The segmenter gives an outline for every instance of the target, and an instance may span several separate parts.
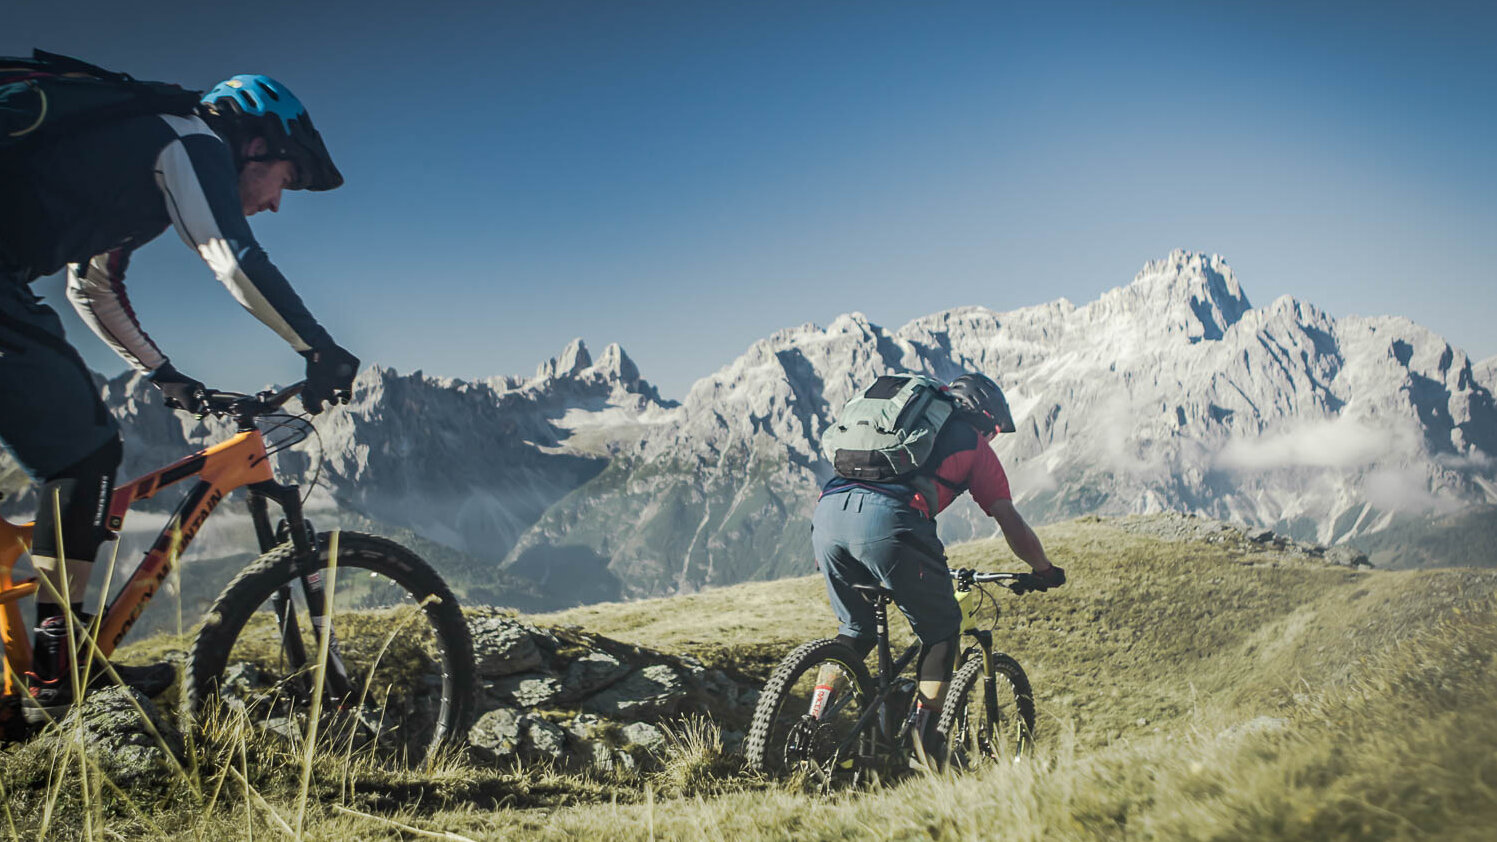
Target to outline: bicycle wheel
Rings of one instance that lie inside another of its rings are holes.
[[[775,669],[759,697],[745,744],[745,754],[749,768],[772,774],[784,774],[799,770],[811,772],[824,781],[849,762],[857,747],[854,728],[863,711],[864,702],[872,695],[872,682],[865,665],[852,649],[834,639],[822,639],[803,644],[788,654]],[[813,715],[813,703],[819,706],[819,715]]]
[[[338,545],[338,565],[333,596],[332,645],[320,709],[318,745],[353,759],[371,759],[381,766],[420,763],[440,747],[459,744],[473,712],[475,681],[473,646],[466,621],[450,589],[427,563],[396,543],[370,535],[341,532]],[[237,575],[217,599],[195,640],[189,658],[186,693],[189,709],[201,714],[215,702],[244,711],[253,723],[300,743],[308,733],[320,639],[307,608],[307,582],[327,581],[329,535],[319,535],[319,557],[306,560],[288,543],[266,553]]]
[[[954,676],[937,727],[947,737],[948,765],[960,768],[969,767],[983,759],[1012,759],[1025,755],[1032,747],[1035,714],[1031,685],[1021,666],[1007,654],[993,653],[992,698],[988,697],[981,655],[970,658]]]

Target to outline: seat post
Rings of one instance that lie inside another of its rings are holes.
[[[887,597],[880,595],[874,600],[875,622],[877,641],[880,690],[886,689],[893,680],[893,662],[888,629]]]
[[[878,687],[880,698],[878,717],[881,734],[886,738],[894,733],[896,713],[890,709],[888,692],[895,678],[888,630],[887,605],[890,598],[881,592],[874,600],[875,622],[878,656]]]

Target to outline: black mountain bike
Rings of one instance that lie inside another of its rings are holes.
[[[811,641],[794,649],[777,666],[761,694],[745,744],[749,768],[772,774],[803,772],[825,786],[840,778],[853,783],[896,774],[907,768],[912,749],[908,714],[915,703],[916,680],[903,674],[914,662],[920,645],[914,644],[894,660],[888,636],[887,608],[894,592],[877,585],[854,586],[875,606],[878,670],[875,677],[850,647],[834,638]],[[1034,726],[1034,701],[1028,677],[1014,658],[992,650],[993,630],[977,628],[976,611],[983,599],[993,602],[995,626],[999,605],[982,583],[1003,583],[1010,588],[1031,574],[984,573],[963,569],[951,571],[962,613],[962,633],[973,640],[959,658],[937,727],[947,738],[947,765],[963,769],[982,759],[1016,759],[1031,750]]]

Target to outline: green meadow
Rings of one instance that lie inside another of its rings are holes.
[[[1163,540],[1090,517],[1040,529],[1040,536],[1071,578],[1065,589],[1020,598],[998,592],[997,645],[1024,664],[1036,689],[1038,749],[1032,757],[955,774],[915,775],[884,786],[829,791],[745,774],[710,721],[678,722],[660,769],[569,774],[546,768],[483,768],[456,756],[431,768],[393,772],[346,764],[331,752],[314,753],[304,785],[306,753],[232,721],[209,723],[194,733],[190,763],[147,785],[119,786],[91,760],[90,748],[65,734],[3,749],[1,838],[104,839],[698,839],[719,840],[800,839],[1231,840],[1492,839],[1497,822],[1497,684],[1491,662],[1497,643],[1497,572],[1461,568],[1393,571],[1338,568],[1231,538],[1214,542]],[[762,678],[790,646],[835,631],[819,577],[807,576],[660,599],[595,605],[525,618],[541,626],[571,626]],[[1001,539],[952,547],[952,566],[1019,569]],[[144,659],[182,646],[181,638],[163,636],[138,644],[133,654]]]

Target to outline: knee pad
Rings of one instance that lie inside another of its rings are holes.
[[[100,545],[110,533],[106,526],[109,503],[113,490],[116,471],[122,458],[123,450],[121,440],[116,436],[100,448],[47,480],[43,486],[34,534],[32,554],[60,559],[65,553],[66,558],[77,561],[92,561]],[[57,533],[60,524],[63,546],[57,547]]]

